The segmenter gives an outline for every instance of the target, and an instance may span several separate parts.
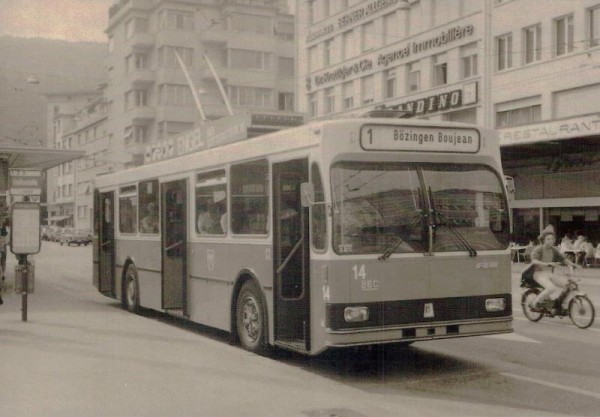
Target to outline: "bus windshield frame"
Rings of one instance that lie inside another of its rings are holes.
[[[508,247],[510,226],[508,204],[501,176],[490,166],[478,163],[443,163],[369,162],[344,160],[332,164],[330,175],[333,215],[333,226],[332,241],[334,251],[340,255],[385,254],[382,259],[393,253],[421,254],[426,253],[467,251],[471,254],[488,250],[504,250]]]

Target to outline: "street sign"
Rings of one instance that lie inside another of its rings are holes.
[[[41,195],[42,179],[41,171],[37,170],[27,170],[11,169],[9,172],[9,191],[11,195]]]
[[[11,252],[16,255],[24,255],[37,254],[40,250],[40,204],[31,202],[14,202],[11,208],[11,225],[10,242]]]

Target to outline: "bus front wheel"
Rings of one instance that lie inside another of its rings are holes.
[[[137,272],[134,266],[130,265],[126,270],[125,279],[125,285],[124,289],[125,291],[124,302],[126,308],[131,312],[137,312],[139,309],[139,297]]]
[[[236,315],[237,331],[242,347],[247,350],[252,352],[259,353],[265,350],[264,339],[266,327],[266,322],[260,289],[254,281],[247,281],[242,287],[238,296],[236,306]]]

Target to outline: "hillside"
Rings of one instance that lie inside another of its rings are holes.
[[[104,67],[104,60],[106,53],[106,45],[102,43],[80,42],[75,43],[65,41],[34,38],[23,38],[0,36],[0,100],[0,134],[4,137],[15,138],[37,146],[46,139],[46,107],[44,94],[48,93],[96,89],[101,83],[106,81],[106,71]],[[38,85],[26,83],[29,75],[35,75],[40,81]]]

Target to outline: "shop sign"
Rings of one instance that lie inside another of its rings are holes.
[[[21,170],[11,169],[9,172],[9,189],[11,195],[41,195],[42,179],[41,171],[37,170]]]
[[[302,116],[287,115],[273,114],[252,114],[251,119],[252,125],[273,126],[299,126],[304,124],[304,117]]]
[[[411,111],[418,115],[438,112],[462,106],[462,90],[456,90],[452,91],[430,96],[423,98],[392,106],[389,108],[395,108],[403,110]]]
[[[148,145],[145,150],[144,159],[144,163],[154,162],[208,149],[239,141],[247,138],[247,130],[251,123],[250,114],[241,114],[227,117],[206,123],[198,128],[185,132],[177,136]]]
[[[312,31],[308,31],[306,39],[307,43],[311,42],[326,35],[335,31],[337,25],[337,30],[343,29],[349,25],[356,23],[382,10],[396,5],[401,2],[406,2],[406,0],[376,0],[368,2],[365,6],[360,6],[344,14],[337,19],[337,24],[330,22]]]
[[[410,57],[411,53],[416,54],[432,49],[438,48],[447,44],[471,35],[474,33],[474,26],[470,24],[465,26],[457,26],[441,32],[438,36],[421,41],[408,42],[405,46],[394,50],[388,53],[380,54],[378,57],[378,65],[382,66],[386,66],[396,61]]]
[[[498,129],[500,137],[500,144],[503,146],[567,139],[577,137],[600,135],[600,113],[581,117],[554,121],[510,128],[502,128]]]
[[[313,83],[317,87],[337,81],[342,81],[347,78],[367,72],[379,68],[384,68],[391,64],[401,60],[407,59],[413,55],[437,48],[474,34],[474,26],[470,24],[463,26],[458,26],[450,28],[441,32],[438,36],[423,40],[412,41],[399,48],[397,47],[389,52],[385,52],[371,58],[365,58],[351,64],[343,65],[335,69],[326,71],[306,78],[306,88],[309,92],[313,88]]]
[[[315,75],[314,78],[315,85],[318,87],[324,84],[331,83],[331,82],[344,80],[353,75],[369,71],[373,68],[373,60],[364,59],[351,65],[345,65],[333,71],[328,71],[320,75]],[[311,91],[311,77],[307,77],[307,90]]]

